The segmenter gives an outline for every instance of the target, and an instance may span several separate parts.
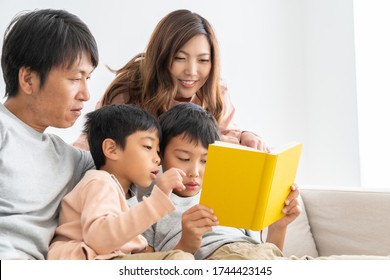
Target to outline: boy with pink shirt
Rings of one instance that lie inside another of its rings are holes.
[[[184,189],[183,180],[184,172],[174,167],[157,178],[160,163],[159,150],[160,128],[157,121],[147,112],[134,105],[108,105],[88,114],[84,131],[87,135],[92,156],[96,166],[96,170],[90,170],[69,194],[65,196],[61,204],[59,223],[49,249],[48,259],[152,259],[156,260],[167,259],[194,259],[191,254],[176,250],[165,252],[148,252],[147,240],[140,234],[161,218],[175,209],[169,197],[173,189]],[[138,204],[129,208],[126,200],[132,196],[131,186],[136,185],[142,188],[150,186],[156,179],[156,184],[150,196]]]

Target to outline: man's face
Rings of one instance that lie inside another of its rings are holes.
[[[42,132],[49,126],[60,128],[67,128],[72,126],[80,115],[83,107],[83,102],[87,101],[90,97],[87,82],[94,68],[91,62],[90,57],[87,53],[83,53],[79,60],[76,61],[69,69],[65,68],[54,68],[49,72],[46,80],[44,86],[40,89],[40,82],[34,83],[32,98],[28,105],[33,117],[28,124],[35,129]],[[37,72],[35,79],[39,79]]]

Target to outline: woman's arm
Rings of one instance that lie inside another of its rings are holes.
[[[227,142],[239,144],[246,146],[255,148],[263,151],[270,152],[269,148],[265,142],[256,134],[252,132],[248,131],[241,131],[237,124],[234,121],[235,109],[227,89],[226,85],[222,85],[221,88],[222,97],[224,105],[224,112],[219,124],[221,133],[221,140]]]

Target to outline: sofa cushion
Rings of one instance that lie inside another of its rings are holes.
[[[390,205],[390,190],[377,190],[358,188],[360,189],[306,189],[301,191],[310,223],[313,236],[320,256],[339,255],[390,255],[390,225],[389,221]]]

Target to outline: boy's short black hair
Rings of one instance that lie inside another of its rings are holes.
[[[60,67],[69,68],[80,58],[84,50],[90,57],[93,67],[98,66],[98,50],[96,42],[87,25],[76,16],[64,10],[43,9],[19,14],[13,19],[5,31],[2,51],[1,64],[6,88],[5,93],[5,97],[11,97],[17,95],[18,85],[18,72],[21,67],[28,67],[40,75],[41,89],[44,85],[48,74],[52,68]]]
[[[183,103],[178,105],[177,105],[166,112],[160,115],[159,120],[162,132],[162,137],[160,141],[160,153],[163,157],[166,147],[171,139],[179,135],[182,135],[191,142],[201,143],[203,147],[208,148],[208,145],[213,143],[217,140],[220,140],[219,127],[214,117],[207,111],[201,107],[192,103]]]
[[[126,142],[126,138],[130,135],[138,131],[157,130],[159,139],[161,136],[161,131],[158,121],[150,114],[143,109],[131,104],[112,104],[100,108],[87,114],[83,132],[86,133],[91,154],[95,163],[96,169],[100,169],[105,163],[106,159],[102,149],[102,144],[105,139],[109,138],[115,141],[118,146],[125,150]]]

